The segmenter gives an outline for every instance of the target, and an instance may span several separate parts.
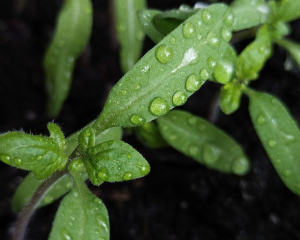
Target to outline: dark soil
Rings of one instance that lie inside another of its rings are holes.
[[[263,240],[300,239],[300,198],[286,188],[277,175],[258,139],[252,126],[247,109],[248,101],[245,97],[239,111],[229,116],[219,113],[215,123],[241,143],[252,162],[252,168],[249,174],[243,177],[224,174],[204,167],[170,148],[153,150],[141,145],[134,136],[126,136],[124,140],[130,143],[145,156],[152,168],[150,173],[147,177],[137,180],[123,183],[105,184],[99,188],[91,187],[92,191],[102,199],[108,208],[110,219],[112,240]],[[0,0],[0,115],[0,132],[22,129],[26,132],[47,134],[46,123],[53,120],[47,118],[42,59],[53,30],[55,19],[62,2],[61,0],[46,1],[42,0],[29,0],[21,12],[15,12],[16,5],[23,0]],[[93,1],[94,9],[94,23],[91,41],[83,57],[77,62],[72,89],[60,115],[55,121],[60,124],[67,135],[77,130],[99,115],[110,89],[122,76],[118,61],[118,49],[114,46],[111,33],[112,23],[108,4],[110,1],[99,0]],[[284,65],[286,53],[275,46],[275,54],[268,62],[259,80],[251,84],[254,88],[272,93],[280,98],[287,106],[298,122],[300,122],[300,71],[285,72]],[[17,216],[10,210],[11,198],[26,172],[10,167],[0,162],[0,239],[4,240],[9,239],[9,232]],[[192,96],[183,108],[202,117],[209,118],[219,86],[208,82],[200,91]],[[32,240],[47,239],[58,203],[58,202],[37,211],[30,226],[27,238]],[[148,5],[152,8],[165,9],[177,7],[184,1],[151,0]],[[294,32],[291,37],[296,40],[300,41],[300,21],[293,22]],[[154,45],[147,38],[145,51]],[[184,2],[192,5],[195,1]]]

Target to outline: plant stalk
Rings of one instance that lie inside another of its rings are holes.
[[[12,240],[24,240],[26,232],[26,229],[33,214],[38,204],[42,198],[47,192],[50,187],[59,179],[64,175],[67,173],[67,168],[65,171],[59,172],[54,173],[54,174],[43,182],[38,188],[29,202],[24,208],[20,214],[19,215],[15,224],[14,229],[12,236]]]

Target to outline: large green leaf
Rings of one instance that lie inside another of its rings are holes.
[[[46,77],[46,81],[48,96],[48,111],[51,116],[56,116],[59,112],[69,92],[75,62],[81,54],[88,42],[90,37],[92,26],[92,5],[90,0],[65,0],[64,5],[58,17],[56,27],[55,34],[49,47],[45,55],[44,62],[44,66]]]
[[[65,146],[61,144],[64,140],[58,140],[53,136],[53,125],[52,123],[48,125],[49,130],[51,132],[52,137],[39,136],[35,135],[26,134],[23,132],[10,132],[0,135],[0,158],[3,162],[12,166],[26,170],[30,170],[34,172],[35,177],[38,179],[43,179],[48,177],[53,174],[57,170],[62,170],[65,168],[68,159],[64,152]],[[54,129],[57,131],[59,129],[58,127]]]
[[[100,144],[96,146],[88,148],[86,152],[83,156],[83,161],[86,169],[88,173],[89,177],[93,184],[98,185],[104,182],[112,182],[129,180],[145,176],[149,173],[150,167],[147,161],[134,149],[129,145],[124,142],[114,140],[116,141],[107,141]]]
[[[139,59],[140,58],[145,34],[143,33],[142,28],[138,20],[137,11],[144,10],[146,7],[146,0],[114,0],[114,4],[116,29],[118,34],[118,38],[121,46],[120,54],[121,64],[122,69],[124,73],[128,72]]]
[[[52,229],[50,235],[49,240],[110,240],[110,229],[107,209],[101,200],[92,194],[85,185],[80,174],[76,172],[72,172],[72,176],[74,181],[74,188],[68,195],[64,197],[56,214]]]
[[[230,7],[231,8],[234,15],[234,19],[233,30],[237,31],[241,30],[260,25],[261,24],[266,23],[270,10],[265,0],[234,0]]]
[[[248,159],[240,146],[229,136],[225,133],[203,119],[184,111],[174,110],[162,117],[157,119],[161,133],[164,138],[173,148],[194,159],[208,167],[214,169],[227,173],[233,173],[239,175],[243,175],[248,172],[250,164]]]
[[[251,91],[247,91],[250,98],[250,102],[249,109],[252,121],[255,129],[268,155],[281,179],[290,190],[299,195],[300,195],[300,139],[300,132],[297,124],[283,104],[273,96],[265,93]]]
[[[93,127],[96,129],[97,134],[110,127],[120,126],[129,127],[141,125],[165,114],[174,107],[184,104],[187,98],[200,88],[203,83],[210,77],[214,70],[210,68],[210,61],[218,62],[222,57],[223,52],[227,48],[233,22],[233,16],[228,7],[222,4],[214,4],[196,13],[163,39],[160,43],[151,50],[114,86],[109,95],[103,111],[100,115]]]

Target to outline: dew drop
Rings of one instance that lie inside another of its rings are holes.
[[[157,97],[152,101],[150,105],[150,109],[149,109],[152,114],[156,116],[160,116],[166,114],[169,110],[170,109],[169,105],[166,100],[160,97]]]
[[[291,134],[289,134],[283,131],[280,131],[280,135],[284,141],[289,142],[291,142],[295,140],[295,136]]]
[[[223,21],[225,24],[226,25],[229,27],[231,27],[232,26],[234,21],[234,17],[232,13],[228,13],[225,17],[224,15]]]
[[[206,81],[209,77],[210,74],[209,74],[208,70],[204,68],[204,70],[203,68],[200,72],[200,78],[204,81]]]
[[[194,92],[200,89],[200,88],[203,84],[204,83],[200,78],[199,76],[195,74],[192,74],[187,78],[185,86],[186,90],[190,92]]]
[[[78,197],[78,193],[79,192],[75,191],[74,190],[73,195],[76,199]]]
[[[136,91],[140,89],[141,87],[140,83],[139,85],[138,83],[134,89]]]
[[[11,157],[6,155],[0,155],[0,159],[5,163],[10,165],[11,163]]]
[[[123,90],[121,91],[122,95],[126,95],[127,93],[127,91],[125,90]]]
[[[261,114],[260,113],[257,119],[257,123],[260,125],[263,125],[266,121],[265,117]]]
[[[169,134],[169,139],[170,141],[174,141],[178,139],[177,135],[173,134],[171,134],[170,136]]]
[[[148,165],[140,165],[139,168],[140,173],[143,175],[145,175],[149,173],[150,171],[150,166]]]
[[[60,232],[61,239],[64,240],[72,240],[72,239],[71,235],[67,229],[63,228]]]
[[[126,172],[123,176],[123,180],[129,180],[133,179],[133,174],[130,172]]]
[[[233,64],[227,61],[223,61],[218,63],[216,68],[213,74],[213,76],[218,83],[225,84],[229,82],[234,78],[235,68]]]
[[[71,181],[69,182],[65,185],[66,187],[66,188],[70,189],[72,186],[72,182]]]
[[[109,173],[107,168],[106,167],[102,167],[99,169],[98,176],[104,181],[105,181],[109,179]]]
[[[271,139],[269,139],[268,142],[268,146],[272,148],[274,148],[277,144],[275,140]]]
[[[232,36],[232,35],[231,31],[227,28],[222,28],[220,32],[220,34],[223,40],[227,42],[229,42],[231,40]]]
[[[193,116],[188,118],[188,123],[193,126],[194,125],[197,123],[197,118]]]
[[[197,157],[199,154],[200,150],[197,146],[193,145],[189,147],[189,151],[188,149],[190,155],[194,157]]]
[[[243,175],[247,173],[249,171],[250,167],[249,161],[246,158],[242,157],[238,159],[233,162],[232,169],[233,173],[237,175]]]
[[[203,148],[203,152],[202,155],[204,161],[207,165],[211,165],[215,163],[218,159],[220,154],[220,150],[214,146],[210,144],[205,144]]]
[[[195,27],[192,23],[188,22],[186,23],[184,23],[183,26],[182,30],[183,34],[184,37],[188,39],[189,39],[195,36],[196,31]]]
[[[201,17],[204,23],[208,24],[212,23],[213,19],[213,16],[209,10],[205,9],[203,9],[201,15]]]
[[[170,40],[170,43],[174,45],[176,42],[176,38],[173,36],[171,36],[169,42]]]
[[[290,170],[286,169],[285,169],[282,174],[283,174],[284,177],[290,177],[292,173]]]
[[[216,60],[213,58],[211,57],[210,56],[207,60],[208,67],[212,70],[214,70],[216,68],[217,64]]]
[[[47,204],[48,204],[52,203],[54,199],[53,198],[52,196],[46,196],[43,201]]]
[[[130,121],[131,123],[137,125],[141,125],[145,123],[146,121],[144,117],[140,115],[136,114],[135,114],[131,116]]]
[[[207,39],[208,44],[213,48],[215,48],[219,47],[221,43],[220,39],[216,34],[212,32],[212,33],[208,35],[206,39]]]
[[[97,198],[94,198],[94,203],[97,204],[102,204],[102,202],[99,198],[95,197]]]
[[[177,91],[173,96],[172,99],[172,103],[173,101],[174,106],[180,106],[186,103],[187,99],[187,94],[185,92],[181,91]]]
[[[132,159],[132,156],[129,152],[126,157],[127,157],[128,160]]]
[[[14,158],[13,161],[16,166],[21,166],[23,163],[22,159],[18,158]]]
[[[173,56],[173,52],[172,48],[167,46],[167,45],[162,44],[161,46],[160,44],[160,46],[156,48],[155,54],[156,58],[160,63],[165,64],[169,63],[172,60]]]
[[[147,73],[151,72],[150,71],[150,67],[151,66],[147,65],[142,68],[142,72]]]

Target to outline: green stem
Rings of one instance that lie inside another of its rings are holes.
[[[21,213],[19,215],[14,227],[14,231],[12,236],[12,240],[24,240],[26,232],[26,229],[33,214],[36,208],[40,201],[47,192],[50,187],[59,179],[69,171],[65,170],[61,172],[57,172],[43,182],[38,188],[29,202],[27,206],[25,206]]]

